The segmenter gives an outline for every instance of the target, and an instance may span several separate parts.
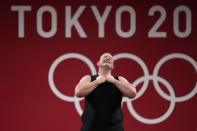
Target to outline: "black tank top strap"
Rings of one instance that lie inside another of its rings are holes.
[[[91,82],[95,80],[96,80],[96,78],[100,75],[97,74],[95,75],[91,75]]]
[[[119,77],[118,76],[114,76],[115,79],[118,80],[119,80]]]

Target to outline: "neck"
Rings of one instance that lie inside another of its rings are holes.
[[[111,75],[111,70],[110,69],[100,68],[99,67],[98,75],[103,75],[101,76],[108,77],[106,76]]]

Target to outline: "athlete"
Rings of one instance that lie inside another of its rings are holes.
[[[98,62],[97,61],[98,70],[98,74],[94,75],[87,75],[81,78],[81,79],[75,88],[75,95],[78,97],[85,97],[85,106],[84,111],[81,118],[83,124],[81,128],[81,131],[124,131],[124,129],[122,125],[124,115],[123,114],[121,108],[122,97],[125,96],[131,99],[135,97],[136,95],[136,88],[123,77],[121,76],[112,76],[111,72],[114,67],[112,56],[110,53],[105,53],[103,54],[102,54]]]

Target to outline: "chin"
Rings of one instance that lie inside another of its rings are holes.
[[[103,67],[111,70],[114,68],[110,67],[112,66],[106,65]]]
[[[110,68],[110,65],[106,64],[104,64],[103,67],[106,68]]]

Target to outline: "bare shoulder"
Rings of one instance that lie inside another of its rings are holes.
[[[80,81],[90,81],[91,79],[90,75],[86,75],[82,77]]]

